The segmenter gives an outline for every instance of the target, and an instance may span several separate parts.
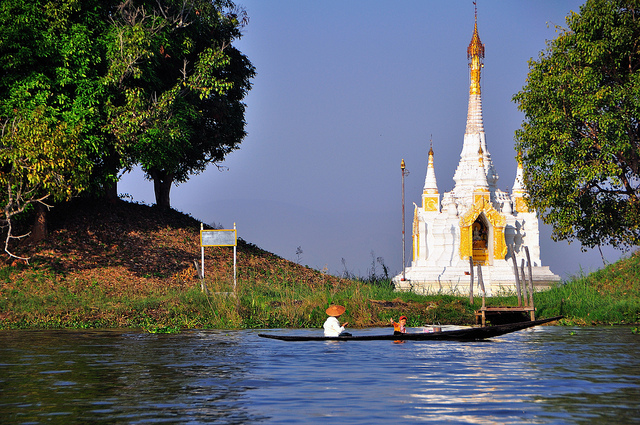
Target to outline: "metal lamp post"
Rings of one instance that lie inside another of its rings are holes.
[[[402,270],[402,281],[406,281],[405,271],[405,267],[406,263],[405,258],[405,191],[404,187],[405,169],[406,169],[404,160],[403,158],[401,162],[402,184],[402,261],[403,265]]]

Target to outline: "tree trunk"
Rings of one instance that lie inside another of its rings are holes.
[[[104,197],[106,201],[113,204],[117,202],[119,198],[118,199],[117,181],[115,181],[111,183],[105,183],[104,190]]]
[[[47,209],[42,203],[37,203],[35,209],[35,220],[28,240],[32,243],[36,243],[43,240],[47,237]]]
[[[94,170],[94,175],[98,180],[102,186],[102,196],[104,200],[114,205],[118,200],[118,189],[117,185],[118,181],[117,178],[120,168],[120,162],[119,157],[114,151],[105,155],[103,163]]]
[[[170,192],[171,186],[173,182],[173,174],[162,171],[154,171],[149,173],[153,180],[154,186],[154,190],[156,201],[156,206],[167,209],[170,208]]]

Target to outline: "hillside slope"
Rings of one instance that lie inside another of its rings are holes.
[[[82,282],[88,284],[96,282],[114,291],[124,291],[143,292],[154,287],[183,287],[197,285],[197,273],[193,262],[201,259],[200,236],[200,222],[194,218],[174,210],[162,210],[155,207],[120,201],[115,204],[79,200],[53,208],[49,217],[49,237],[38,244],[15,248],[20,254],[31,257],[30,265],[24,269],[45,269],[63,276],[65,281]],[[346,283],[347,281],[298,265],[259,248],[239,238],[237,253],[238,278],[267,279],[276,271],[281,274],[295,275],[299,282],[311,285],[315,283]],[[229,247],[206,247],[205,252],[205,273],[209,281],[232,281],[233,271],[233,249]]]

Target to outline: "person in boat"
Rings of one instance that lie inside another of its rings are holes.
[[[394,328],[394,335],[397,335],[406,333],[406,327],[407,317],[405,316],[400,316],[399,321],[400,322],[395,322],[391,317],[390,321]]]
[[[346,311],[345,307],[338,305],[333,305],[326,309],[326,314],[329,316],[324,323],[323,327],[325,336],[333,337],[338,336],[346,336],[351,335],[347,332],[345,332],[345,328],[348,324],[348,321],[341,325],[339,321],[339,317]]]

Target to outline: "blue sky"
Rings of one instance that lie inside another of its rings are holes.
[[[214,166],[171,190],[171,206],[209,224],[230,228],[236,223],[239,237],[287,259],[335,274],[348,272],[365,277],[371,272],[374,259],[381,257],[391,274],[402,272],[402,216],[400,159],[404,159],[410,173],[405,179],[407,259],[411,259],[410,233],[414,202],[419,203],[425,176],[430,138],[433,143],[436,176],[440,193],[451,190],[465,131],[469,81],[466,49],[473,33],[474,9],[472,0],[411,0],[399,1],[355,0],[239,0],[251,19],[236,45],[258,69],[253,87],[246,100],[247,139],[221,164],[229,169],[221,172]],[[555,25],[563,25],[571,10],[578,12],[582,1],[558,0],[478,0],[478,31],[486,50],[482,81],[483,114],[488,148],[499,176],[498,188],[511,192],[516,170],[513,134],[524,118],[510,98],[525,85],[529,58],[537,58],[547,41],[556,37]],[[541,260],[563,278],[602,267],[599,251],[581,252],[579,243],[553,242],[549,226],[541,225]],[[138,202],[154,204],[152,183],[143,179],[142,172],[134,171],[122,179],[118,189]],[[605,247],[605,258],[614,262],[622,253]],[[383,272],[377,262],[376,273]]]

